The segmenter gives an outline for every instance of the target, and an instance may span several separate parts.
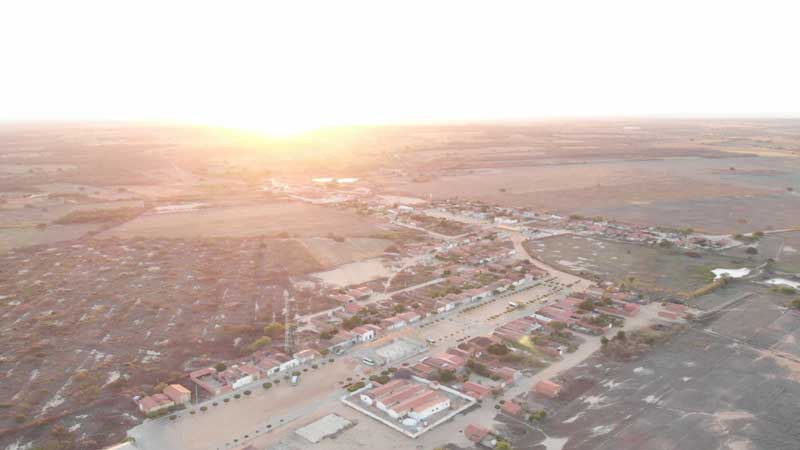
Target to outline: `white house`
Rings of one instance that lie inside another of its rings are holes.
[[[376,336],[374,329],[369,328],[362,326],[358,326],[350,331],[356,336],[357,342],[366,342],[374,340]]]

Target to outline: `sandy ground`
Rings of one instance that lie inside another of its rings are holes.
[[[342,265],[329,271],[314,273],[310,275],[321,279],[326,283],[342,287],[350,285],[358,284],[386,276],[391,274],[390,270],[384,266],[379,258],[354,262]]]
[[[108,231],[103,235],[122,237],[148,236],[177,237],[200,237],[273,235],[284,231],[303,236],[319,236],[333,233],[345,236],[366,236],[380,232],[380,229],[367,219],[361,217],[352,212],[294,202],[280,202],[282,203],[237,205],[212,207],[189,213],[143,215],[134,220]]]
[[[364,238],[352,238],[348,239],[344,242],[337,242],[333,239],[316,237],[303,239],[300,241],[305,245],[316,260],[324,267],[335,267],[340,265],[362,260],[381,256],[383,252],[392,242],[386,239]]]

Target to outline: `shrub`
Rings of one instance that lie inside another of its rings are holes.
[[[265,389],[270,389],[272,387],[272,383],[268,382],[266,382],[262,384],[262,387]]]

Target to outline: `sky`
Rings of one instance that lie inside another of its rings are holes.
[[[124,1],[3,0],[0,11],[0,120],[135,120],[204,123],[288,133],[328,125],[515,120],[541,117],[669,115],[798,115],[800,111],[800,2],[760,0],[580,1],[330,1]]]

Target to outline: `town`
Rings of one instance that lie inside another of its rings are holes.
[[[486,426],[486,418],[498,412],[523,422],[535,424],[549,413],[543,403],[558,397],[562,389],[561,373],[582,363],[607,344],[655,328],[680,326],[696,312],[679,303],[657,301],[651,296],[614,283],[566,273],[532,257],[523,244],[556,236],[575,235],[646,245],[697,250],[715,250],[745,245],[731,236],[708,236],[685,230],[668,230],[577,216],[570,217],[468,201],[389,198],[373,194],[354,179],[317,178],[300,187],[273,180],[263,191],[299,202],[354,209],[393,226],[424,234],[402,248],[388,247],[380,260],[392,273],[387,277],[360,272],[355,280],[323,274],[298,278],[283,293],[284,307],[263,330],[263,336],[243,345],[251,353],[192,371],[175,380],[159,380],[153,391],[132,399],[147,420],[129,431],[130,440],[117,448],[160,449],[259,449],[282,442],[330,443],[328,448],[342,448],[340,434],[357,425],[379,434],[397,433],[397,448],[433,447],[455,436],[489,448],[504,448],[504,437]],[[175,214],[189,214],[197,205],[185,209],[177,207]]]

